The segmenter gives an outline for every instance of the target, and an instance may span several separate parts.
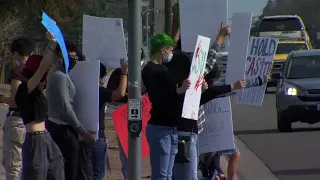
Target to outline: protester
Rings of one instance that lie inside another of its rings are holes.
[[[122,70],[120,68],[116,68],[112,73],[109,79],[107,86],[108,89],[113,90],[117,89],[119,86],[121,75]],[[127,162],[127,158],[121,145],[120,141],[117,136],[117,141],[119,149],[119,153],[121,164],[122,165],[121,169],[124,179],[125,180],[129,179],[128,178]],[[112,103],[107,103],[107,115],[111,117],[114,110],[115,110],[126,103],[127,103],[128,100],[127,93],[126,96],[123,98],[119,100],[111,102]],[[143,49],[141,47],[141,67],[142,69],[146,62],[146,56]],[[144,89],[142,86],[142,90],[141,91],[143,95],[144,93]],[[126,93],[127,91],[127,86],[126,88]]]
[[[146,89],[149,99],[152,104],[152,108],[150,112],[151,116],[146,128],[146,135],[150,150],[151,176],[151,180],[172,180],[172,172],[175,156],[177,152],[178,139],[177,134],[177,121],[180,115],[176,108],[182,106],[179,104],[184,97],[183,94],[190,86],[190,82],[186,79],[179,88],[173,81],[173,78],[167,67],[162,64],[171,61],[173,55],[172,52],[174,45],[173,39],[169,36],[163,33],[161,33],[153,37],[151,41],[151,61],[146,64],[142,72],[142,79]]]
[[[22,73],[27,80],[19,85],[15,98],[16,103],[26,129],[26,136],[22,148],[23,167],[22,170],[22,180],[26,180],[30,179],[35,180],[46,180],[44,179],[53,180],[58,179],[62,180],[65,179],[64,170],[64,162],[63,157],[58,147],[54,142],[45,127],[45,121],[47,118],[47,114],[48,106],[46,98],[43,93],[43,91],[46,87],[47,73],[52,62],[53,56],[55,56],[52,50],[56,48],[57,43],[51,34],[47,33],[47,36],[50,41],[45,56],[43,57],[39,55],[31,55],[28,59],[25,67]]]
[[[28,58],[31,54],[33,49],[33,45],[28,39],[24,38],[18,38],[12,42],[11,47],[11,52],[14,56],[15,59],[13,63],[12,69],[10,75],[10,85],[11,93],[10,97],[0,96],[0,102],[4,103],[9,105],[9,111],[5,122],[3,128],[3,149],[2,147],[3,154],[2,159],[2,163],[6,171],[6,180],[18,180],[20,176],[20,172],[22,167],[22,150],[21,148],[25,138],[25,133],[26,133],[22,118],[21,117],[17,108],[14,98],[18,87],[24,79],[21,73],[22,69],[23,69]]]
[[[190,157],[189,162],[182,162],[176,159],[174,169],[175,180],[191,180],[198,179],[197,173],[198,167],[198,159],[199,155],[198,148],[198,121],[183,118],[180,117],[178,120],[178,124],[177,126],[179,139],[183,139],[186,141],[190,142],[188,147],[188,153]],[[187,54],[183,52],[179,52],[174,55],[172,61],[167,65],[169,70],[173,75],[174,79],[177,84],[181,84],[183,79],[187,78],[189,76],[191,64],[191,60]],[[245,87],[245,80],[241,80],[229,85],[214,87],[209,87],[206,91],[202,93],[201,97],[200,106],[208,102],[219,95],[231,92],[233,90],[240,89]],[[208,65],[206,70],[212,70],[214,66],[212,68]],[[181,108],[180,115],[183,107],[181,105],[180,110]],[[183,99],[181,103],[183,105]],[[199,120],[201,120],[199,116]]]
[[[94,134],[85,129],[79,121],[73,109],[73,100],[76,94],[76,90],[74,84],[70,78],[66,73],[65,65],[63,57],[61,51],[60,47],[57,46],[56,50],[57,58],[53,69],[48,78],[48,85],[46,93],[48,101],[48,117],[47,128],[56,144],[58,145],[62,153],[65,160],[65,176],[67,180],[79,180],[77,179],[79,164],[79,155],[80,145],[78,137],[78,134],[87,141],[90,142],[94,141]],[[68,71],[72,70],[76,63],[78,58],[76,53],[77,49],[76,45],[68,41],[65,42],[69,58],[69,67]]]
[[[105,128],[104,117],[104,109],[106,102],[116,101],[125,97],[126,95],[127,83],[127,79],[128,63],[121,59],[120,66],[121,73],[118,87],[113,91],[102,86],[105,84],[107,73],[107,68],[100,62],[100,76],[99,99],[99,139],[94,142],[92,149],[92,154],[93,176],[93,180],[104,180],[106,166],[108,165],[108,146],[106,136],[104,132]]]

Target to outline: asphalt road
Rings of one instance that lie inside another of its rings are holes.
[[[288,133],[278,133],[276,125],[276,119],[275,98],[274,94],[267,94],[264,99],[263,106],[260,107],[232,104],[234,127],[235,134],[270,170],[279,180],[320,180],[320,124],[314,124],[312,125],[297,123],[293,125],[294,132]]]

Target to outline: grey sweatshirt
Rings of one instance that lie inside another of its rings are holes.
[[[48,102],[48,112],[49,120],[52,119],[56,120],[51,122],[55,122],[59,121],[61,125],[62,124],[66,124],[71,126],[74,129],[82,136],[89,134],[79,121],[73,109],[73,101],[76,91],[74,84],[71,80],[70,77],[65,74],[65,68],[59,64],[54,67],[52,71],[49,75],[47,85],[46,91],[46,95]]]

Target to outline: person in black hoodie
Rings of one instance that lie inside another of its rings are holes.
[[[178,135],[181,138],[189,137],[190,144],[189,149],[190,158],[190,162],[188,163],[175,162],[174,169],[174,176],[175,180],[191,180],[198,179],[197,175],[198,165],[198,159],[199,155],[198,148],[198,122],[201,122],[201,112],[199,112],[199,120],[197,121],[184,118],[181,117],[183,101],[182,99],[180,105],[182,106],[177,109],[179,116],[177,125]],[[172,73],[173,81],[179,85],[181,85],[184,79],[188,78],[190,72],[191,62],[190,56],[186,53],[180,51],[175,54],[171,62],[167,64],[168,70]],[[209,87],[206,91],[202,93],[200,103],[202,105],[208,102],[213,99],[219,95],[228,93],[234,90],[239,89],[245,88],[246,82],[245,80],[240,80],[232,84],[223,86]],[[214,66],[210,66],[209,69],[207,65],[207,72],[211,72]]]
[[[151,41],[151,61],[146,64],[142,72],[142,79],[147,93],[152,106],[150,113],[151,116],[146,128],[146,137],[149,145],[150,151],[151,176],[151,180],[171,180],[174,161],[178,146],[177,125],[177,121],[181,115],[179,112],[179,108],[184,97],[183,94],[190,86],[190,82],[186,79],[179,87],[173,80],[173,76],[164,64],[171,61],[173,54],[174,40],[166,34],[162,33],[153,37]]]

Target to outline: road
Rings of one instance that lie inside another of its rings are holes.
[[[290,133],[279,133],[276,128],[276,119],[275,98],[275,94],[266,94],[263,105],[262,107],[258,107],[232,104],[234,127],[235,134],[247,147],[250,152],[251,150],[279,180],[320,180],[320,124],[311,125],[298,123],[294,124],[294,132]],[[249,164],[248,160],[244,159],[246,166],[241,168],[251,169],[254,165]],[[261,178],[252,180],[265,180],[262,176]],[[245,150],[240,148],[240,152]],[[247,180],[251,180],[250,177],[249,179],[245,178]]]

